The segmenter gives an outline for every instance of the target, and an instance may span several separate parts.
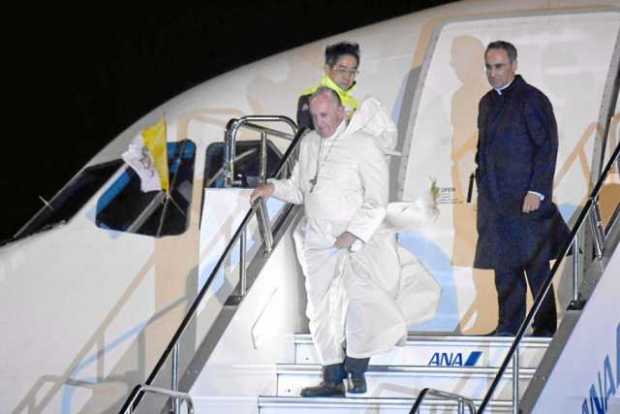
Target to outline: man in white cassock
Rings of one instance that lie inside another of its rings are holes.
[[[298,258],[304,274],[307,297],[307,314],[310,330],[323,370],[323,381],[317,386],[304,388],[300,395],[308,397],[344,395],[345,390],[343,382],[347,378],[347,393],[366,393],[365,375],[370,356],[390,350],[395,345],[404,341],[407,335],[406,319],[395,298],[399,295],[401,266],[398,258],[394,233],[383,226],[388,200],[389,182],[387,161],[381,141],[368,129],[360,128],[360,123],[353,120],[348,124],[345,111],[337,94],[327,88],[319,88],[310,99],[310,109],[316,130],[305,135],[300,145],[300,156],[290,178],[285,180],[272,180],[257,187],[251,195],[251,201],[272,196],[288,202],[305,205],[305,216],[296,229],[294,236]]]

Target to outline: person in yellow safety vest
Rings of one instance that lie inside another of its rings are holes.
[[[349,117],[358,108],[359,103],[350,93],[356,84],[355,78],[358,73],[358,69],[360,61],[360,51],[358,43],[344,42],[340,42],[335,44],[327,46],[325,52],[325,64],[324,68],[325,72],[318,85],[312,87],[304,90],[298,101],[297,112],[297,122],[300,129],[304,127],[314,129],[313,123],[309,108],[309,99],[313,93],[317,91],[319,87],[327,87],[335,91],[339,96],[342,103],[346,110]]]

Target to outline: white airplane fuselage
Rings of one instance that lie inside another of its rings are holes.
[[[324,46],[343,39],[360,43],[362,54],[354,95],[361,99],[371,94],[382,102],[399,128],[399,145],[405,160],[392,169],[393,199],[412,200],[428,191],[432,180],[440,190],[440,214],[437,221],[402,237],[402,243],[425,261],[446,295],[434,319],[409,330],[481,334],[495,328],[497,308],[491,273],[471,269],[476,238],[474,205],[466,202],[468,176],[474,169],[477,102],[489,88],[484,74],[482,53],[486,44],[499,36],[515,43],[520,52],[519,73],[549,96],[558,120],[561,141],[556,172],[555,198],[569,223],[587,195],[599,113],[620,27],[619,1],[533,0],[518,2],[473,0],[459,2],[415,13],[334,36],[260,60],[209,80],[154,109],[109,143],[86,167],[118,159],[132,140],[146,127],[165,117],[168,143],[189,139],[196,145],[190,207],[187,211],[187,229],[180,235],[157,237],[105,229],[96,225],[97,203],[125,171],[114,173],[67,223],[17,240],[0,247],[0,330],[6,334],[0,345],[0,412],[117,412],[134,385],[143,382],[162,353],[203,281],[201,271],[235,229],[234,224],[215,226],[220,232],[205,239],[205,227],[198,224],[213,204],[205,203],[205,151],[211,143],[222,141],[227,120],[249,114],[280,114],[295,118],[297,98],[305,88],[315,85],[322,74]],[[302,278],[289,253],[275,269]],[[296,307],[291,326],[304,328],[303,306]],[[246,194],[242,191],[219,205],[224,209]],[[241,204],[230,209],[237,219],[245,207]],[[284,152],[287,140],[271,139]],[[201,330],[213,323],[206,315]],[[218,216],[213,222],[225,223],[227,218]],[[613,132],[617,139],[618,114]],[[241,139],[257,137],[245,132]],[[302,289],[298,280],[291,289]]]

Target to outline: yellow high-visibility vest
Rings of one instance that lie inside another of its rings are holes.
[[[314,93],[318,88],[323,86],[331,89],[335,91],[339,96],[344,107],[349,111],[353,111],[357,109],[360,103],[349,93],[355,85],[354,83],[352,87],[345,91],[337,84],[326,75],[323,75],[318,85],[304,90],[303,95],[309,95]]]

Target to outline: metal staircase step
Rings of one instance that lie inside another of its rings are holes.
[[[472,398],[483,398],[495,376],[497,369],[473,367],[462,368],[444,367],[398,366],[375,366],[371,365],[366,375],[368,391],[363,397],[382,398],[386,397],[401,398],[414,398],[423,388],[428,387],[468,396]],[[298,396],[302,388],[318,384],[321,380],[321,366],[305,364],[300,365],[290,364],[280,364],[276,366],[277,378],[277,396]],[[498,387],[494,397],[501,400],[510,400],[512,396],[512,370],[510,368]],[[519,389],[521,395],[534,374],[535,370],[531,368],[520,368]]]
[[[294,412],[296,414],[325,414],[329,413],[346,414],[408,414],[415,400],[408,398],[314,398],[261,396],[258,400],[259,414],[278,414]],[[431,413],[436,414],[443,413],[457,413],[457,406],[456,402],[432,399],[426,399],[422,405],[419,413]],[[512,406],[510,401],[492,401],[484,412],[495,413],[507,413],[512,412]],[[474,401],[478,407],[481,401]]]
[[[455,367],[499,367],[503,360],[512,342],[513,337],[469,336],[409,336],[405,345],[397,347],[387,353],[373,356],[370,364],[381,365],[403,365],[426,366]],[[519,363],[522,368],[536,368],[545,353],[551,338],[537,338],[531,337],[523,340],[519,350]],[[315,364],[319,363],[313,343],[309,334],[298,334],[295,338],[295,364]]]

